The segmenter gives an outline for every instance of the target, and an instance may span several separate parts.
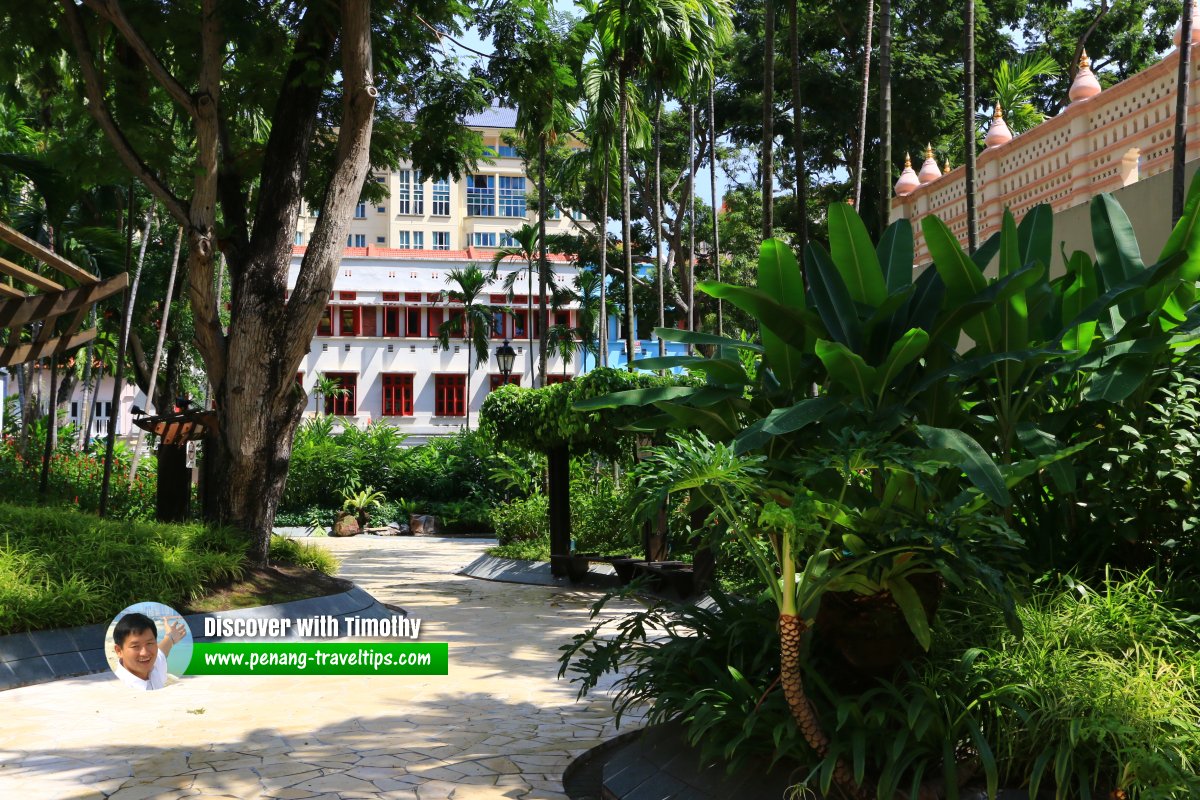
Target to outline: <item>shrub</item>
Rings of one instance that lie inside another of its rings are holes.
[[[491,510],[491,521],[501,546],[544,538],[549,541],[549,501],[545,495],[537,494],[531,497],[502,504]]]
[[[40,448],[31,445],[28,457],[20,453],[13,438],[0,440],[0,482],[5,488],[5,500],[27,503],[42,502],[53,505],[63,505],[85,511],[98,511],[104,467],[102,446],[84,454],[71,449],[68,438],[64,436],[62,445],[53,453],[50,460],[46,496],[39,495],[41,464]],[[123,520],[150,520],[154,518],[156,504],[157,464],[153,454],[145,454],[133,485],[128,481],[130,451],[122,446],[115,452],[107,514],[109,518]]]
[[[321,572],[328,575],[336,574],[340,565],[339,559],[329,551],[315,544],[282,536],[272,536],[269,555],[272,562],[284,563]]]
[[[573,480],[571,490],[571,529],[576,551],[597,552],[605,554],[626,553],[633,548],[640,548],[632,519],[629,500],[624,492],[617,489],[610,476],[602,475],[593,480],[585,478]]]
[[[36,508],[0,504],[0,634],[45,628],[73,626],[109,620],[129,604],[151,598],[169,605],[183,605],[204,593],[212,585],[241,576],[244,562],[244,549],[224,549],[234,541],[235,534],[209,531],[198,525],[175,525],[108,520],[64,509]]]
[[[550,543],[548,534],[538,538],[529,540],[515,541],[508,544],[496,546],[488,549],[487,553],[493,556],[513,559],[545,562],[550,560]]]

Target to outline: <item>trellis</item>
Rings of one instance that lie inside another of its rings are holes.
[[[95,304],[124,290],[129,283],[126,272],[104,280],[81,268],[0,221],[0,240],[29,255],[62,276],[57,280],[25,268],[0,256],[0,275],[5,275],[38,291],[28,292],[0,281],[0,330],[5,333],[0,347],[0,368],[21,364],[46,356],[57,358],[86,344],[97,337],[97,328],[83,329],[92,308]],[[25,328],[38,323],[42,325],[26,342],[21,334]],[[72,289],[63,280],[77,284]]]

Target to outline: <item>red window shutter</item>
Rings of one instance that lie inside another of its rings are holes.
[[[400,293],[396,292],[382,292],[382,302],[399,302]]]
[[[340,300],[356,300],[356,292],[350,291],[339,291],[338,296]]]
[[[377,308],[370,306],[361,309],[361,336],[373,337],[377,335]]]

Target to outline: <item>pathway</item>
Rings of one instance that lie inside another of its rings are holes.
[[[387,603],[401,605],[422,622],[421,640],[450,642],[450,676],[194,676],[158,692],[134,693],[106,674],[0,692],[0,797],[36,800],[219,798],[457,800],[500,798],[563,799],[561,774],[573,757],[615,734],[610,705],[597,695],[576,703],[573,686],[556,679],[558,648],[587,625],[591,593],[481,581],[453,574],[484,551],[486,544],[469,540],[357,537],[319,540],[345,559],[341,573]]]

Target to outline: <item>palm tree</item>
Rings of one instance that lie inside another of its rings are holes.
[[[1035,89],[1043,84],[1042,78],[1054,75],[1059,71],[1058,64],[1050,56],[1031,54],[1023,56],[1015,62],[1004,61],[999,65],[993,78],[996,104],[1003,109],[1005,121],[1014,135],[1024,132],[1045,121],[1047,117],[1031,102]],[[986,115],[977,120],[977,124],[990,122],[990,116]]]
[[[530,373],[530,385],[534,386],[533,357],[534,352],[533,339],[534,324],[533,303],[533,278],[537,269],[541,237],[539,227],[526,223],[516,230],[506,232],[515,245],[497,250],[491,261],[491,279],[496,279],[501,262],[511,258],[520,259],[526,265],[506,276],[503,285],[511,300],[516,282],[523,273],[528,281],[528,306],[526,320]]]
[[[475,365],[488,362],[490,356],[489,341],[495,308],[481,299],[492,279],[471,262],[464,268],[451,270],[446,277],[446,282],[456,287],[449,292],[450,301],[463,305],[463,314],[450,318],[439,326],[438,339],[441,347],[448,348],[451,334],[457,334],[468,340],[467,355],[468,364],[466,382],[466,428],[470,428],[471,379],[473,369],[471,363],[472,350],[475,355]]]
[[[773,237],[773,143],[775,46],[774,39],[774,0],[765,0],[764,40],[763,93],[762,105],[763,133],[761,160],[763,203],[763,218],[762,232],[764,240]]]
[[[718,164],[716,141],[715,103],[714,99],[715,89],[715,70],[714,80],[710,81],[708,88],[708,133],[710,152],[710,194],[713,222],[713,238],[712,255],[716,281],[721,281],[719,204],[716,183]],[[718,298],[716,307],[717,335],[723,335],[723,301]]]
[[[313,389],[313,394],[317,399],[317,406],[316,415],[321,416],[323,405],[320,401],[323,399],[327,401],[333,398],[346,396],[349,392],[342,384],[340,380],[323,375],[316,379]]]
[[[863,181],[862,173],[867,132],[866,128],[869,100],[869,82],[874,15],[874,0],[867,0],[866,5],[865,32],[865,42],[864,46],[862,90],[854,174],[854,183],[853,204],[856,210],[861,209],[861,193]]]
[[[601,280],[595,272],[582,271],[574,278],[574,295],[579,304],[575,332],[583,360],[583,371],[587,370],[586,358],[588,353],[597,353],[597,322],[604,319],[604,304],[607,299],[603,296]]]
[[[800,38],[798,2],[792,2],[789,6],[789,41],[793,114],[793,154],[795,174],[796,218],[795,222],[796,250],[803,254],[808,238],[807,197],[807,176],[804,163],[803,112],[803,101],[800,64],[800,53],[799,42]]]
[[[976,161],[975,78],[975,0],[966,0],[964,20],[965,55],[964,64],[964,136],[966,208],[967,216],[968,249],[971,254],[975,252],[977,245],[976,177]]]
[[[881,151],[879,177],[880,220],[879,229],[880,237],[889,224],[890,204],[892,193],[892,93],[891,67],[892,21],[891,0],[881,0],[879,16],[880,39],[879,43],[880,73],[880,98],[879,102]]]
[[[1188,97],[1191,71],[1191,59],[1194,0],[1184,0],[1181,15],[1181,33],[1177,82],[1176,115],[1173,148],[1174,146],[1172,200],[1172,219],[1174,225],[1183,215],[1185,200],[1185,164],[1187,144],[1187,112],[1189,101]]]

